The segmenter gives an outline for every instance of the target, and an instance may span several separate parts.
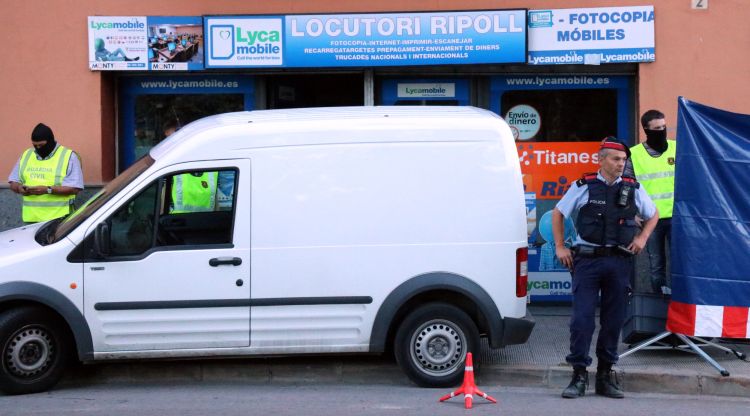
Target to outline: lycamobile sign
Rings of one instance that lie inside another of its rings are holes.
[[[207,67],[240,67],[247,66],[258,67],[283,65],[282,19],[278,17],[251,18],[233,17],[213,17],[205,19],[204,23],[208,52]]]
[[[455,97],[455,83],[399,83],[397,87],[397,98],[415,98],[438,97]]]
[[[280,31],[271,31],[259,30],[261,31],[245,30],[239,26],[234,29],[236,34],[237,54],[244,54],[273,53],[278,54],[280,51]]]
[[[147,70],[148,60],[147,17],[121,16],[89,16],[88,21],[88,33],[89,69],[94,70]]]
[[[94,30],[111,29],[144,29],[146,26],[145,22],[138,21],[137,19],[124,22],[119,21],[109,22],[105,22],[90,20],[90,28]]]

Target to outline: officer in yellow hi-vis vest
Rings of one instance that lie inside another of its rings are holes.
[[[170,213],[178,213],[199,212],[214,211],[216,204],[216,193],[218,182],[218,174],[214,171],[205,172],[187,173],[174,176],[172,184],[172,204]]]
[[[14,167],[9,176],[10,187],[12,191],[23,196],[22,217],[24,223],[33,223],[46,221],[65,216],[72,211],[74,198],[83,188],[83,178],[80,161],[76,153],[72,150],[58,144],[55,140],[52,130],[46,125],[39,123],[32,132],[31,137],[33,148],[26,149]]]
[[[171,189],[171,196],[172,202],[170,208],[170,213],[175,214],[184,213],[213,211],[216,207],[216,199],[218,183],[218,175],[216,171],[189,173],[174,176],[172,180]],[[169,137],[179,129],[179,122],[175,119],[169,119],[163,126],[163,131],[165,138]]]
[[[642,115],[641,123],[647,138],[645,142],[631,147],[631,159],[633,167],[633,173],[655,203],[659,214],[659,219],[655,229],[648,240],[646,248],[649,256],[650,268],[650,275],[653,292],[671,296],[671,288],[666,276],[667,255],[671,241],[671,224],[674,196],[674,182],[676,145],[674,140],[667,140],[667,130],[664,114],[657,110],[649,110]]]

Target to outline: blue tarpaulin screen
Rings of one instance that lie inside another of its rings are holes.
[[[671,265],[672,273],[673,301],[695,305],[750,306],[750,115],[732,113],[696,103],[680,97],[678,103],[678,117],[675,182],[675,198],[672,225]]]

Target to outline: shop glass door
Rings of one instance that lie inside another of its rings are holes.
[[[122,77],[120,84],[120,123],[118,147],[118,172],[121,172],[165,138],[168,126],[173,124],[178,129],[193,121],[208,116],[228,112],[253,110],[255,100],[253,78],[246,76],[174,75],[174,76]]]
[[[616,136],[632,146],[635,138],[634,123],[633,78],[625,76],[528,76],[493,77],[491,81],[491,108],[508,122],[515,137],[522,171],[526,198],[529,251],[529,291],[532,301],[570,301],[571,281],[570,274],[556,258],[551,223],[551,211],[567,190],[584,173],[598,171],[598,145],[606,136]],[[570,245],[575,235],[574,220],[566,220],[566,243]]]

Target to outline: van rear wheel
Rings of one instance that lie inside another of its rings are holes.
[[[65,328],[65,323],[40,309],[32,307],[22,307],[4,311],[0,315],[0,360],[0,390],[8,394],[24,394],[45,391],[57,383],[62,376],[65,368],[70,346]]]
[[[403,320],[397,331],[394,343],[394,351],[397,362],[410,379],[420,386],[427,387],[447,387],[459,384],[463,380],[465,358],[468,351],[477,354],[479,343],[478,329],[472,319],[461,309],[445,303],[432,303],[417,308]],[[474,359],[474,366],[478,365],[478,353]]]

